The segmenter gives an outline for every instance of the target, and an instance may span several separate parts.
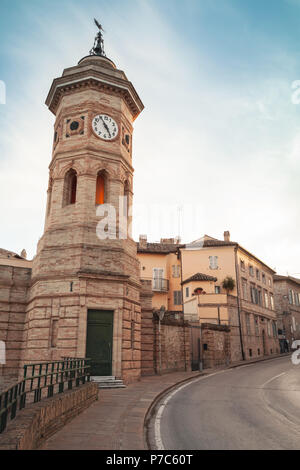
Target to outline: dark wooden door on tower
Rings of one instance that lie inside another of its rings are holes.
[[[112,355],[113,333],[113,311],[92,310],[88,310],[87,327],[86,357],[91,359],[91,370],[90,372],[92,376],[112,376]]]

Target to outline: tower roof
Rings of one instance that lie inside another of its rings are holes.
[[[137,93],[133,85],[127,78],[124,72],[117,69],[113,61],[106,57],[104,50],[103,29],[96,19],[93,20],[98,28],[98,32],[95,39],[93,48],[90,51],[90,55],[83,57],[76,66],[68,68],[63,71],[62,77],[54,79],[46,100],[46,104],[52,113],[56,114],[59,104],[63,96],[75,91],[79,91],[88,87],[105,91],[123,98],[127,105],[134,119],[137,117],[144,108],[144,106]]]
[[[114,63],[109,59],[105,57],[95,55],[87,56],[80,60],[77,66],[71,67],[64,70],[63,75],[59,78],[54,79],[46,100],[46,104],[52,113],[56,114],[59,104],[63,96],[87,87],[107,91],[111,94],[115,94],[123,98],[127,105],[134,119],[137,117],[144,108],[144,106],[133,85],[127,78],[124,72],[117,69]]]

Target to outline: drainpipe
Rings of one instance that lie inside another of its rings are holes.
[[[161,348],[161,323],[160,316],[158,320],[159,322],[159,375],[163,374],[162,373],[162,365]]]
[[[183,320],[183,323],[185,320],[184,313],[183,290],[183,283],[182,285],[183,279],[183,271],[182,254],[180,248],[178,248],[177,257],[180,261],[180,272],[181,286],[182,302]],[[184,359],[185,371],[187,371],[186,352],[186,348],[185,331],[185,327],[184,322],[183,324],[183,328],[184,346]]]
[[[240,287],[238,269],[237,256],[237,252],[238,246],[235,246],[234,252],[235,254],[235,266],[236,276],[237,294],[237,298],[238,318],[239,328],[240,340],[242,356],[242,360],[245,360],[245,356],[244,351],[242,334],[241,323],[241,319],[240,296]]]
[[[200,339],[199,350],[200,357],[199,358],[199,371],[202,372],[203,370],[203,348],[202,333],[201,318],[199,318],[200,326]],[[197,293],[198,306],[199,308],[200,302],[199,293]],[[197,311],[198,313],[198,309],[197,307]]]

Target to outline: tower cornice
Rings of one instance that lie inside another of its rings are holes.
[[[80,66],[73,68],[78,71],[71,74],[63,75],[62,77],[54,79],[46,100],[46,104],[52,113],[56,115],[58,107],[63,96],[74,92],[75,88],[79,90],[87,87],[96,89],[120,96],[124,99],[134,119],[137,117],[144,108],[144,106],[137,93],[132,83],[126,79],[116,76],[94,69],[92,66],[82,67],[85,70],[80,70]]]
[[[99,160],[99,152],[96,147],[90,145],[78,150],[77,152],[71,151],[58,152],[54,154],[54,156],[49,165],[49,170],[53,169],[58,159],[61,162],[67,161],[71,158],[75,160],[77,159],[88,158],[94,159],[95,161]],[[130,163],[121,155],[103,151],[101,153],[101,159],[108,161],[113,161],[113,163],[122,165],[124,169],[128,170],[128,168],[133,175],[134,169]]]

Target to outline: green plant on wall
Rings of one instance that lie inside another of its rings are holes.
[[[226,290],[227,294],[232,291],[234,290],[236,284],[234,279],[232,277],[228,276],[223,280],[222,285],[222,287]]]

